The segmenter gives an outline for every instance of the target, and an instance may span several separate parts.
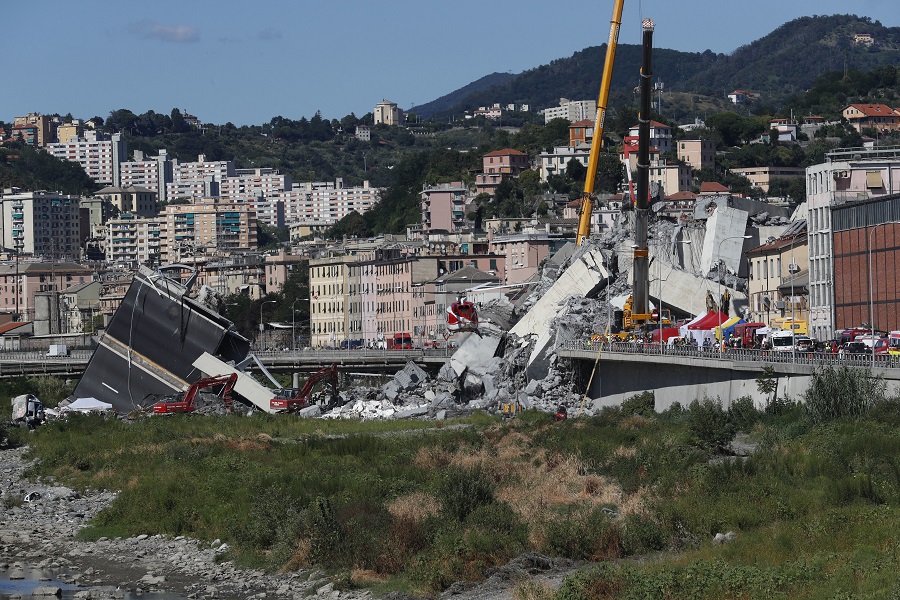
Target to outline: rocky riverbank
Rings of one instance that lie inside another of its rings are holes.
[[[115,494],[108,491],[92,491],[82,494],[51,481],[30,482],[22,475],[29,465],[26,448],[0,449],[0,579],[19,579],[39,571],[80,589],[73,596],[79,599],[102,600],[122,599],[127,593],[169,592],[165,599],[183,598],[213,600],[298,600],[311,597],[326,599],[359,600],[374,598],[368,591],[337,589],[320,571],[303,571],[287,574],[269,574],[262,571],[239,569],[226,559],[228,546],[217,540],[209,544],[183,537],[170,538],[157,535],[144,535],[87,542],[76,539],[78,531],[114,500]],[[475,584],[455,584],[440,597],[458,600],[512,600],[517,585],[527,579],[551,589],[558,587],[563,577],[578,567],[570,561],[530,553],[488,573],[485,581]],[[412,596],[393,593],[385,597],[395,600],[413,600]],[[54,586],[41,583],[51,598]]]
[[[372,598],[368,592],[338,590],[318,571],[305,571],[281,575],[268,574],[257,570],[241,570],[223,558],[227,553],[227,544],[218,541],[208,544],[182,537],[170,538],[154,535],[110,539],[102,538],[94,542],[78,541],[75,534],[93,517],[112,502],[116,494],[108,491],[94,491],[82,494],[51,481],[31,482],[22,476],[28,465],[25,448],[0,449],[0,567],[5,571],[6,579],[15,579],[28,572],[37,571],[56,574],[66,583],[85,588],[75,594],[77,598],[105,599],[122,598],[126,592],[166,591],[185,598],[235,600],[272,598],[292,600],[311,596],[349,600]]]

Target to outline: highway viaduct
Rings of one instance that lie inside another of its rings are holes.
[[[632,396],[647,391],[654,391],[657,411],[663,411],[676,402],[686,405],[694,400],[717,399],[727,406],[740,397],[750,396],[758,406],[764,406],[768,399],[759,389],[757,379],[765,375],[765,368],[770,366],[778,397],[800,400],[810,385],[814,371],[827,366],[838,367],[845,366],[871,369],[872,374],[884,377],[888,395],[900,395],[900,357],[879,356],[873,365],[872,356],[867,354],[841,356],[829,354],[796,354],[789,352],[764,352],[756,350],[730,349],[723,352],[713,349],[669,348],[639,344],[589,344],[581,342],[569,342],[556,349],[560,359],[572,361],[581,381],[587,382],[596,363],[596,368],[587,397],[596,399],[595,406],[617,405]]]
[[[741,397],[750,396],[760,406],[768,400],[759,389],[757,381],[768,366],[777,384],[777,396],[799,400],[808,387],[815,369],[828,365],[872,368],[872,374],[883,376],[889,394],[900,395],[900,357],[878,357],[873,369],[871,355],[840,356],[836,355],[779,353],[734,349],[723,352],[689,348],[663,348],[633,344],[591,345],[581,342],[568,342],[556,349],[559,359],[569,363],[579,385],[585,385],[596,365],[588,394],[596,406],[616,405],[636,394],[646,391],[655,392],[657,410],[664,410],[676,402],[686,405],[695,399],[719,399],[726,405]],[[337,364],[343,372],[392,375],[411,360],[435,374],[448,359],[454,350],[440,349],[416,350],[334,350],[258,352],[257,357],[273,373],[310,373],[330,364]],[[79,378],[93,353],[89,350],[75,350],[67,357],[49,357],[39,352],[0,352],[0,378],[47,375]]]

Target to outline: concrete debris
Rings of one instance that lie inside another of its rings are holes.
[[[394,380],[401,390],[408,390],[416,388],[428,378],[427,373],[412,361],[409,361],[402,370],[398,371],[394,376]]]

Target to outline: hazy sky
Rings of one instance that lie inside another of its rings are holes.
[[[261,124],[278,115],[294,119],[313,116],[318,110],[327,119],[370,113],[376,103],[386,98],[406,109],[435,99],[495,71],[517,73],[606,42],[613,0],[560,3],[558,12],[547,11],[554,4],[535,0],[380,0],[264,0],[248,1],[155,0],[151,2],[100,0],[0,0],[4,25],[0,95],[0,121],[30,112],[72,114],[78,118],[106,117],[112,109],[127,108],[139,114],[149,110],[168,114],[174,106],[186,110],[208,123]],[[620,43],[640,44],[640,18],[649,17],[655,20],[654,47],[728,53],[767,34],[789,20],[805,15],[856,14],[880,21],[885,26],[900,26],[900,11],[895,0],[758,0],[751,2],[700,0],[626,0]]]

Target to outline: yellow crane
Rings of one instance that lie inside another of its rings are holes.
[[[612,16],[603,72],[597,105],[597,109],[593,139],[590,151],[582,201],[581,212],[576,240],[577,245],[581,245],[584,238],[589,236],[590,230],[590,222],[593,209],[593,196],[595,181],[599,160],[599,152],[601,146],[615,56],[621,24],[624,0],[616,0]]]

